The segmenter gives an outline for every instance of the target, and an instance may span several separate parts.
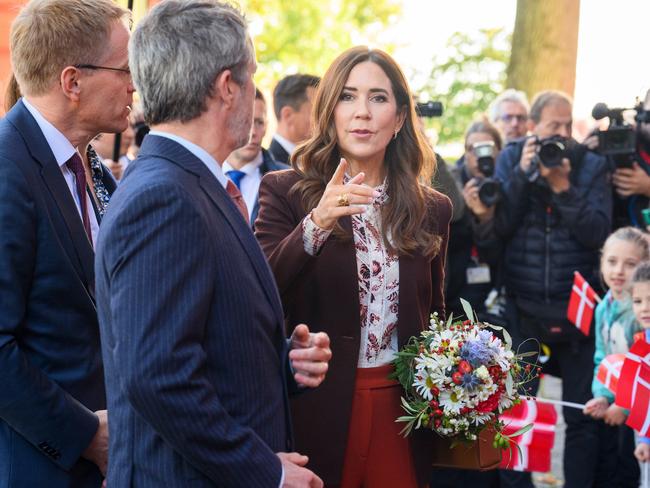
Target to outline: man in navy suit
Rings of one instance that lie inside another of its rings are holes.
[[[128,12],[109,0],[37,0],[25,5],[13,23],[11,34],[11,56],[16,78],[23,96],[0,123],[0,391],[0,487],[100,487],[107,462],[108,433],[103,372],[94,294],[93,244],[97,239],[98,225],[115,182],[87,145],[100,132],[120,132],[126,128],[133,88],[128,70]]]
[[[288,165],[276,161],[268,150],[264,149],[261,144],[267,130],[267,108],[263,94],[256,87],[253,111],[253,121],[250,138],[246,145],[232,152],[222,166],[223,171],[235,184],[241,192],[249,212],[249,219],[252,227],[259,211],[259,204],[258,193],[262,177],[268,172],[289,169]]]
[[[276,161],[283,163],[289,163],[291,155],[297,145],[307,140],[312,134],[311,119],[312,103],[320,78],[309,74],[294,74],[284,77],[276,86],[273,93],[274,103],[274,110],[277,121],[277,130],[268,149]]]
[[[315,387],[323,380],[331,353],[327,334],[310,334],[306,325],[300,324],[287,342],[281,305],[272,274],[247,221],[247,211],[237,188],[222,172],[220,164],[232,151],[248,142],[253,110],[255,55],[242,15],[230,5],[207,0],[168,0],[157,5],[138,25],[129,48],[131,70],[143,103],[145,119],[153,129],[145,139],[137,160],[129,166],[102,224],[96,255],[97,293],[111,433],[107,484],[114,487],[213,486],[238,488],[321,487],[322,481],[304,466],[308,460],[293,450],[287,391],[300,386]]]

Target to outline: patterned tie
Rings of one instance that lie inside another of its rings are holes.
[[[234,182],[237,187],[237,188],[241,190],[241,181],[245,175],[247,174],[242,171],[236,170],[231,170],[226,172],[226,175]]]
[[[91,245],[93,244],[92,235],[88,213],[87,204],[87,195],[86,191],[87,185],[85,172],[82,160],[78,153],[76,151],[71,158],[66,163],[67,167],[71,170],[75,177],[77,193],[80,202],[83,225]]]
[[[244,218],[248,225],[249,223],[249,219],[248,210],[243,198],[240,192],[235,185],[229,180],[226,187],[226,190]]]

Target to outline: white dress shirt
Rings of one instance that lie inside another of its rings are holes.
[[[262,177],[261,170],[260,168],[263,162],[263,153],[260,151],[254,160],[243,166],[239,171],[241,171],[245,174],[240,181],[240,189],[248,210],[249,220],[251,219],[253,210],[256,202]],[[224,174],[226,174],[232,170],[237,170],[227,161],[225,161],[222,168]]]
[[[206,150],[182,137],[177,135],[161,131],[153,130],[148,133],[155,136],[164,137],[174,141],[181,145],[185,148],[205,164],[205,165],[223,187],[225,189],[229,180],[224,174],[220,165],[215,158],[210,155]]]
[[[73,172],[67,167],[66,163],[72,156],[77,151],[67,138],[53,125],[43,117],[41,113],[23,97],[22,99],[25,106],[30,113],[34,118],[45,138],[61,170],[67,185],[72,195],[80,217],[83,223],[81,204],[77,191],[76,178]],[[92,243],[96,243],[99,224],[94,209],[93,202],[87,191],[85,193],[87,210],[88,214],[92,239]]]

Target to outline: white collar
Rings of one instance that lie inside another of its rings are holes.
[[[246,164],[242,168],[238,169],[249,176],[255,172],[259,168],[263,162],[263,155],[261,149],[253,160]],[[222,167],[223,172],[226,173],[236,169],[227,161],[225,161]]]
[[[23,96],[22,100],[25,107],[34,118],[45,138],[59,166],[63,166],[72,156],[77,151],[68,139],[31,104]]]
[[[172,133],[156,130],[151,130],[148,135],[164,137],[174,141],[181,145],[204,163],[209,170],[217,179],[225,189],[229,181],[223,172],[221,166],[214,157],[211,156],[206,150],[182,137]]]
[[[290,156],[292,154],[297,145],[291,142],[285,138],[280,135],[276,133],[273,137],[287,152]]]

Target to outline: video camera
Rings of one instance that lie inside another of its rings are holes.
[[[481,202],[488,207],[492,207],[499,201],[500,195],[500,185],[498,181],[493,178],[495,170],[495,156],[496,150],[494,142],[490,141],[473,143],[472,150],[477,158],[478,162],[478,169],[484,177],[480,178],[475,178],[478,188],[478,195]]]
[[[442,116],[443,112],[443,103],[436,101],[428,101],[430,102],[417,103],[415,108],[417,116],[429,118],[438,117]]]
[[[606,117],[610,119],[608,128],[605,130],[598,131],[598,152],[603,155],[610,156],[618,167],[631,167],[637,152],[638,129],[641,123],[650,123],[650,112],[644,109],[643,103],[639,103],[633,108],[609,108],[605,103],[597,103],[592,110],[592,117],[596,120],[600,120]],[[624,120],[623,115],[625,111],[635,111],[635,116],[636,128]]]

